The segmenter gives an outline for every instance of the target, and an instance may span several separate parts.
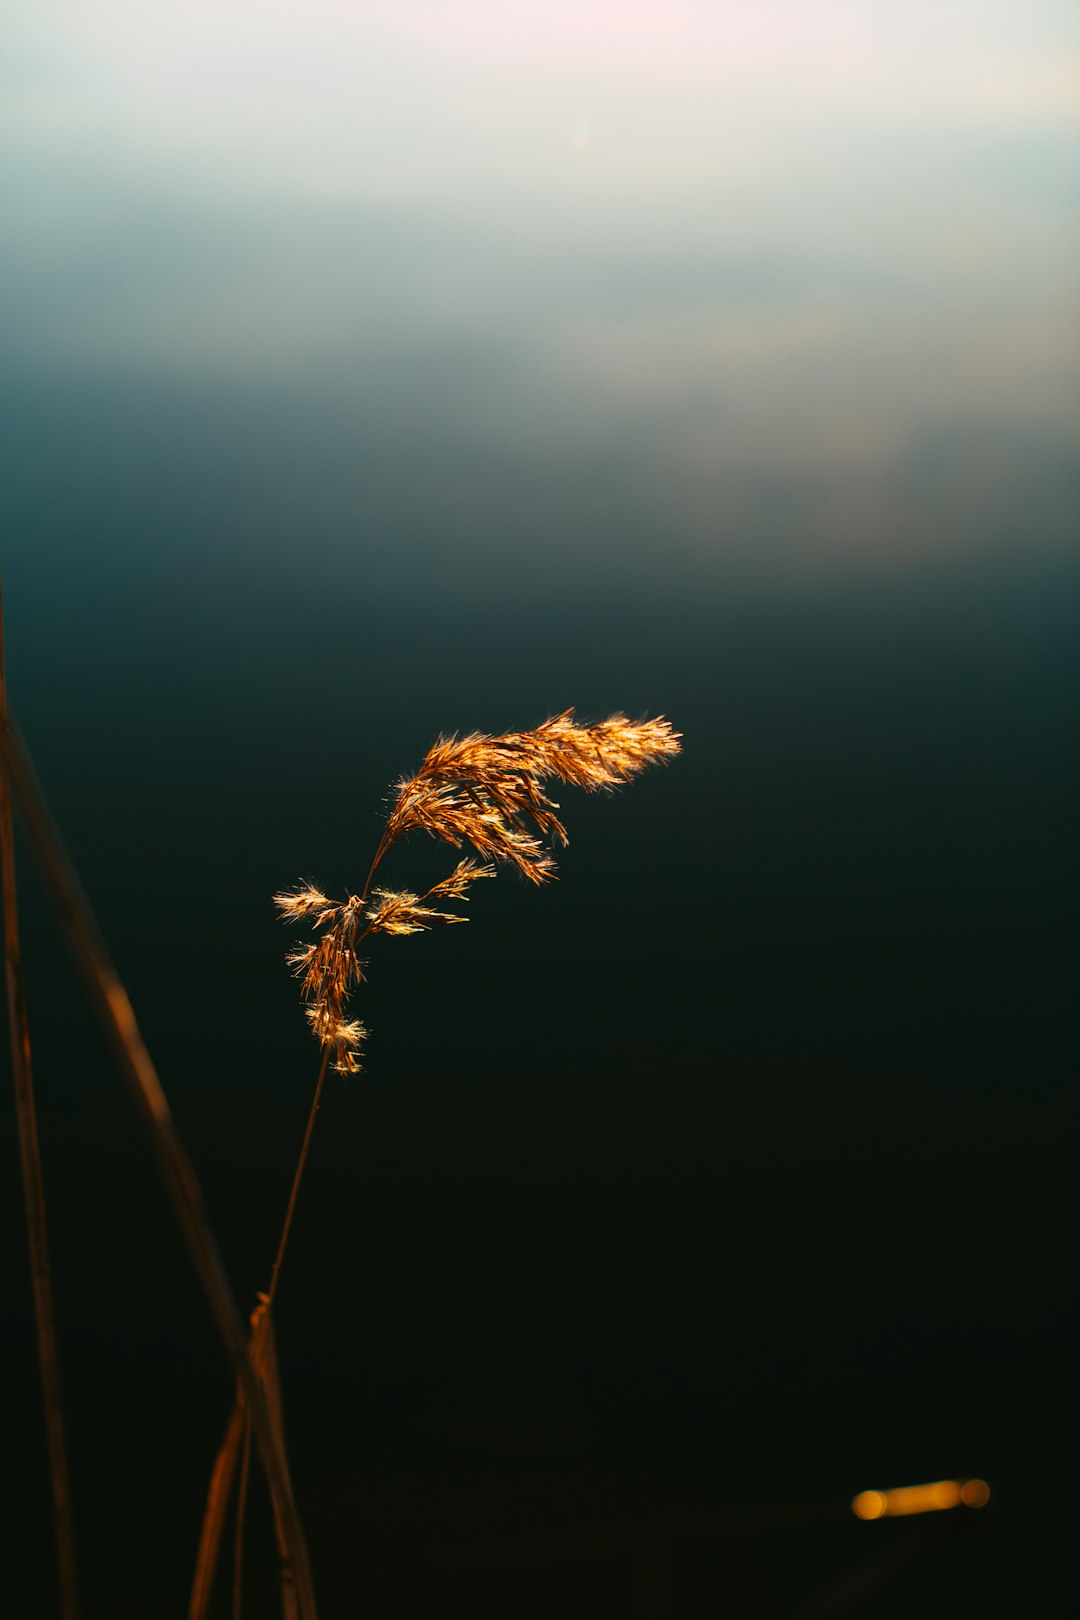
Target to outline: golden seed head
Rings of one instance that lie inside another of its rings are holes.
[[[335,1070],[358,1073],[355,1052],[367,1034],[362,1024],[345,1018],[347,997],[363,976],[354,946],[368,934],[406,935],[467,920],[430,902],[467,899],[472,882],[495,876],[498,862],[507,862],[538,886],[555,877],[555,862],[542,839],[567,844],[567,833],[543,784],[554,779],[591,791],[614,788],[652,764],[666,763],[681,751],[680,737],[664,717],[634,723],[619,713],[592,725],[579,725],[568,709],[527,732],[438,738],[414,776],[399,780],[376,864],[400,835],[417,829],[457,847],[469,843],[483,859],[462,858],[449,875],[423,894],[375,887],[370,898],[353,895],[335,904],[308,882],[273,897],[284,920],[307,922],[322,935],[314,943],[294,949],[286,958],[301,982],[301,994],[312,1031],[323,1046],[332,1049]]]
[[[347,1020],[335,1013],[332,1007],[322,1003],[306,1006],[305,1012],[314,1034],[324,1048],[332,1049],[332,1067],[340,1073],[358,1073],[360,1068],[355,1055],[368,1033],[365,1026],[359,1020]]]
[[[407,891],[393,891],[377,888],[373,892],[376,902],[367,910],[368,932],[380,932],[392,935],[407,935],[441,924],[464,923],[466,918],[428,906],[423,903],[433,891],[422,897]]]
[[[477,880],[496,877],[496,868],[492,865],[484,865],[467,858],[459,862],[448,877],[435,884],[427,893],[426,898],[437,897],[468,899],[468,887]]]
[[[300,884],[295,890],[279,892],[272,897],[284,921],[312,920],[313,926],[320,927],[337,916],[339,908],[310,884]]]
[[[439,738],[429,751],[415,776],[399,781],[388,823],[388,842],[415,828],[457,846],[468,841],[483,856],[511,864],[538,884],[553,876],[554,862],[529,827],[566,845],[567,833],[557,814],[558,806],[540,784],[554,778],[591,791],[624,783],[652,763],[665,763],[680,751],[679,736],[664,717],[634,723],[619,713],[591,726],[578,725],[569,709],[528,732]]]

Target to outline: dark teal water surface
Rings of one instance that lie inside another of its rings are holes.
[[[668,715],[685,736],[684,757],[610,798],[563,795],[571,840],[556,888],[538,893],[506,873],[474,896],[470,928],[380,944],[358,1010],[372,1028],[366,1075],[329,1093],[281,1301],[280,1335],[298,1478],[334,1571],[327,1501],[384,1501],[378,1468],[471,1468],[491,1432],[564,1437],[573,1476],[758,1506],[967,1471],[1023,1483],[1067,1452],[1062,1296],[1072,1264],[1078,514],[1075,131],[1057,66],[1076,31],[1065,7],[937,8],[929,47],[888,7],[718,7],[666,16],[657,7],[492,8],[321,8],[308,26],[280,6],[261,31],[167,7],[156,24],[106,5],[97,30],[59,3],[15,26],[4,163],[4,594],[12,707],[129,989],[198,1167],[242,1302],[262,1284],[315,1069],[269,895],[304,875],[334,894],[363,881],[387,788],[442,731],[524,728],[557,711]],[[228,1402],[227,1378],[133,1124],[27,863],[21,902],[90,1604],[174,1602],[187,1577],[203,1478]],[[33,1388],[33,1345],[12,1173],[5,1317],[14,1388]],[[37,1413],[27,1396],[5,1455],[24,1493],[28,1546],[46,1524]],[[372,1555],[385,1615],[410,1613],[386,1545],[425,1570],[415,1503]],[[108,1506],[134,1477],[148,1482],[123,1523],[132,1552],[120,1576],[99,1549]],[[396,850],[386,881],[418,887],[444,860],[421,845]],[[479,1583],[461,1613],[534,1613]],[[433,1553],[415,1594],[458,1591]],[[24,1581],[28,1615],[49,1601],[40,1564]],[[556,1592],[535,1612],[576,1614]]]

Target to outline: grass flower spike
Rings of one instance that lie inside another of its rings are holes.
[[[627,781],[651,764],[665,762],[679,752],[679,738],[665,718],[633,723],[620,714],[591,726],[578,725],[569,709],[528,732],[440,738],[429,751],[415,776],[399,781],[379,856],[402,834],[417,828],[458,847],[467,841],[483,856],[510,863],[532,882],[543,883],[554,875],[554,861],[541,840],[549,835],[565,846],[567,833],[558,815],[559,805],[547,795],[542,784],[554,778],[589,791],[612,788]]]
[[[336,903],[308,882],[273,897],[284,921],[310,924],[320,938],[292,951],[287,959],[301,981],[301,993],[313,1033],[342,1073],[358,1073],[357,1053],[367,1033],[362,1024],[345,1016],[348,997],[363,977],[356,951],[357,942],[373,935],[403,936],[468,920],[442,907],[446,901],[467,900],[472,883],[495,875],[499,861],[509,864],[534,884],[552,879],[556,866],[548,844],[567,844],[567,832],[544,785],[554,779],[591,791],[614,789],[654,763],[665,763],[680,751],[679,736],[664,717],[634,723],[619,713],[593,725],[578,725],[569,709],[531,731],[438,738],[415,774],[396,783],[387,823],[361,895]],[[393,844],[409,831],[421,831],[458,848],[469,843],[484,860],[461,859],[450,874],[423,894],[371,886],[375,873]]]
[[[344,1017],[347,998],[362,976],[355,946],[363,915],[363,900],[351,895],[343,904],[335,904],[310,885],[275,895],[275,903],[284,919],[308,921],[322,933],[318,942],[292,950],[286,958],[301,981],[301,993],[312,1030],[322,1045],[332,1051],[334,1068],[345,1073],[360,1072],[355,1054],[366,1034],[362,1024]]]
[[[265,1351],[276,1294],[328,1068],[350,1075],[360,1072],[359,1054],[368,1033],[362,1023],[349,1015],[349,999],[364,977],[357,947],[367,938],[404,936],[467,920],[449,904],[468,901],[474,883],[495,876],[500,862],[513,867],[532,883],[544,884],[555,876],[553,845],[566,846],[567,834],[547,785],[557,780],[588,791],[610,790],[632,779],[650,764],[666,763],[681,751],[679,736],[664,717],[634,723],[619,713],[593,725],[579,725],[568,709],[530,731],[438,738],[415,773],[395,785],[386,824],[361,892],[335,902],[309,881],[273,896],[282,920],[309,928],[314,936],[286,957],[298,979],[308,1023],[323,1053],[267,1291],[260,1298],[259,1330],[252,1347],[253,1365],[269,1380]],[[250,1414],[239,1397],[211,1475],[189,1620],[207,1620],[230,1482],[240,1471],[234,1553],[234,1614],[239,1614],[248,1458],[250,1454]],[[462,856],[449,874],[422,893],[373,885],[375,875],[395,842],[417,830],[458,848],[468,844],[480,858]],[[287,1549],[281,1537],[283,1594],[288,1584]]]

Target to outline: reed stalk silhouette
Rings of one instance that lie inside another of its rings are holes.
[[[139,1030],[129,998],[111,962],[90,907],[51,816],[26,750],[13,724],[0,730],[3,773],[11,788],[73,952],[124,1079],[144,1121],[167,1194],[221,1338],[234,1368],[268,1485],[282,1557],[283,1579],[290,1591],[289,1620],[318,1620],[304,1535],[294,1502],[284,1445],[280,1406],[272,1379],[273,1364],[265,1353],[256,1368],[254,1344],[245,1332],[207,1215],[195,1170],[181,1142],[157,1072]]]
[[[0,874],[2,878],[7,997],[15,1103],[35,1321],[49,1461],[60,1612],[62,1620],[78,1620],[79,1604],[67,1458],[49,1255],[43,1170],[39,1146],[28,1013],[24,986],[18,920],[11,784],[6,766],[0,770]],[[10,735],[8,710],[2,590],[0,586],[0,728],[6,744]]]
[[[654,763],[666,763],[680,751],[680,738],[665,718],[632,722],[620,713],[591,725],[580,725],[570,709],[525,732],[439,737],[415,774],[395,783],[386,824],[360,892],[334,902],[309,882],[273,896],[282,920],[309,926],[316,939],[293,949],[286,958],[300,981],[305,1014],[323,1053],[268,1286],[253,1316],[251,1359],[257,1373],[265,1362],[274,1304],[328,1068],[350,1076],[360,1072],[359,1054],[368,1031],[348,1013],[350,998],[364,978],[356,947],[374,935],[403,936],[468,920],[445,905],[467,900],[473,883],[496,875],[499,862],[512,866],[529,881],[540,886],[556,875],[550,844],[567,845],[568,836],[545,786],[555,779],[588,791],[616,788]],[[242,1451],[234,1544],[233,1617],[241,1620],[244,1516],[247,1498],[248,1424],[240,1389],[211,1475],[188,1620],[206,1620],[230,1492]],[[458,848],[469,844],[480,858],[462,857],[447,876],[422,893],[374,886],[374,878],[395,842],[417,830]]]

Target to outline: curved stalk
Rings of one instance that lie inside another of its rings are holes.
[[[147,1128],[166,1190],[220,1335],[251,1410],[255,1441],[267,1476],[277,1520],[286,1539],[295,1576],[301,1620],[315,1620],[317,1610],[304,1537],[294,1500],[283,1443],[270,1415],[264,1390],[249,1353],[248,1341],[206,1212],[195,1170],[177,1134],[173,1117],[155,1068],[141,1036],[129,998],[109,958],[92,913],[52,820],[29,760],[14,730],[0,730],[0,747],[20,809],[73,950],[121,1070]]]
[[[329,1047],[324,1053],[292,1183],[269,1285],[252,1318],[251,1358],[262,1378],[270,1327],[270,1314],[275,1297],[325,1082],[329,1057]],[[243,1434],[243,1454],[236,1512],[233,1613],[233,1620],[240,1620],[242,1592],[243,1542],[245,1524],[250,1448],[250,1428],[245,1420]],[[204,1538],[214,1510],[214,1482],[219,1466],[235,1471],[235,1455],[230,1466],[219,1453],[204,1516]],[[238,1390],[233,1414],[225,1443],[234,1453],[240,1443],[240,1434],[233,1422],[243,1406],[242,1392]],[[220,1539],[220,1533],[209,1570],[205,1601],[208,1605]],[[206,1608],[196,1609],[193,1604],[188,1620],[203,1620]],[[283,1565],[287,1562],[285,1547],[279,1544]],[[288,1584],[283,1569],[283,1586]],[[276,1392],[276,1367],[274,1386]]]
[[[79,1610],[72,1516],[48,1243],[44,1183],[38,1136],[28,1015],[24,987],[18,921],[11,789],[7,769],[0,770],[0,866],[2,877],[7,995],[15,1101],[28,1240],[31,1279],[49,1461],[61,1620],[78,1620]],[[9,728],[3,630],[3,605],[0,591],[0,729],[7,740]]]

